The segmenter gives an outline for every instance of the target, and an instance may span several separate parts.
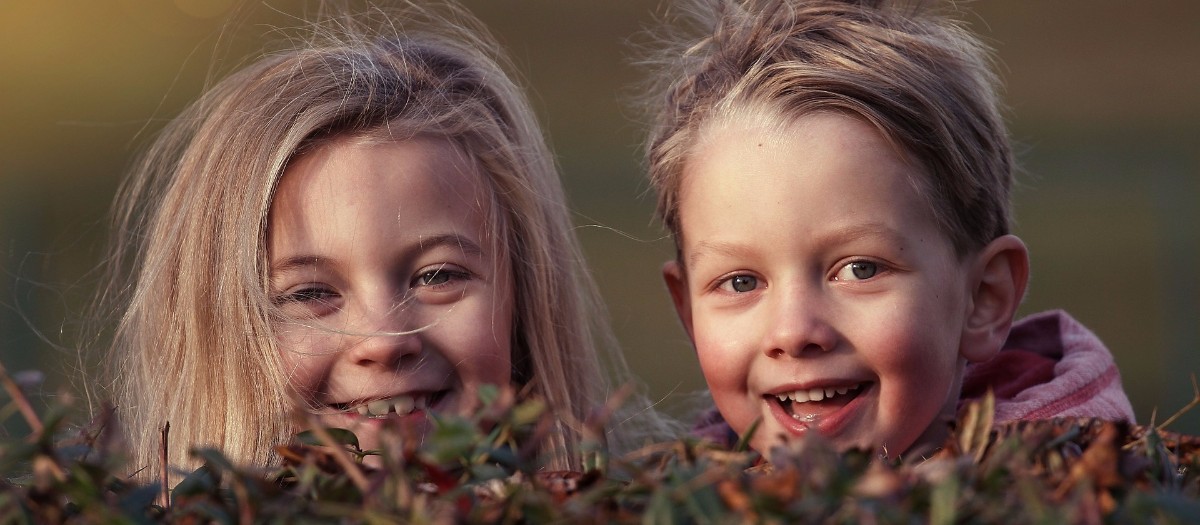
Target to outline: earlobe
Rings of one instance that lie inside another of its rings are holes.
[[[973,262],[970,305],[963,331],[960,352],[963,357],[972,362],[987,361],[1000,351],[1007,337],[1017,310],[1024,295],[1029,276],[1028,250],[1022,241],[1014,235],[1004,235],[992,241],[979,252]]]
[[[664,263],[662,270],[663,277],[677,314],[689,338],[694,341],[690,305],[690,297],[688,291],[686,272],[683,266],[676,259]]]

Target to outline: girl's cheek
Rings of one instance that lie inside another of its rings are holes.
[[[306,359],[302,358],[295,353],[285,349],[281,351],[283,370],[287,379],[289,386],[301,393],[307,393],[312,391],[315,383],[313,379],[314,374],[311,366],[306,366]]]
[[[280,334],[277,341],[277,345],[284,373],[290,386],[302,393],[312,393],[321,382],[327,370],[331,365],[330,360],[337,352],[322,351],[321,346],[324,338],[311,334],[303,334],[301,330],[294,330]]]

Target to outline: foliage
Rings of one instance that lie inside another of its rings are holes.
[[[769,464],[752,452],[730,451],[690,439],[651,445],[624,456],[597,460],[587,472],[549,472],[538,469],[534,446],[550,420],[538,400],[519,401],[495,391],[484,392],[486,407],[473,418],[438,418],[434,437],[417,445],[397,430],[382,451],[361,451],[350,432],[317,428],[278,448],[283,464],[270,470],[234,465],[217,450],[194,450],[205,464],[172,489],[168,502],[157,487],[129,483],[107,430],[108,412],[86,427],[68,431],[61,410],[35,415],[15,385],[0,371],[11,398],[2,415],[21,413],[35,430],[26,438],[0,442],[0,523],[346,523],[731,523],[1200,523],[1200,437],[1179,435],[1157,428],[1081,419],[993,425],[989,405],[974,405],[959,418],[951,439],[933,458],[893,460],[863,451],[837,452],[815,435],[774,453]]]

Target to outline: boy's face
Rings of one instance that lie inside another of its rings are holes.
[[[734,120],[710,126],[686,164],[679,202],[682,260],[668,263],[663,272],[719,410],[740,436],[758,419],[762,421],[750,444],[762,453],[813,428],[840,446],[880,447],[896,454],[937,438],[939,416],[952,415],[959,393],[959,377],[964,361],[960,341],[971,304],[969,267],[958,256],[909,180],[925,175],[901,156],[870,124],[844,115],[817,112],[775,129]]]

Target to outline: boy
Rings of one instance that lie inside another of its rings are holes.
[[[985,51],[967,31],[932,14],[873,2],[714,1],[694,12],[714,14],[702,40],[685,42],[675,58],[648,151],[650,176],[659,196],[659,214],[677,242],[677,257],[662,269],[674,305],[693,344],[720,415],[738,436],[760,421],[750,445],[761,452],[815,429],[841,447],[869,447],[897,453],[939,446],[961,400],[995,390],[998,420],[1083,416],[1132,421],[1134,417],[1110,354],[1093,335],[1062,313],[1049,313],[1012,325],[1029,277],[1027,247],[1008,230],[1011,153]]]

